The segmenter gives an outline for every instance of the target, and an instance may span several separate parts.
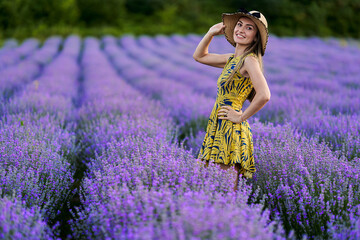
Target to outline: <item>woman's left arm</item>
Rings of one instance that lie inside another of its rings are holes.
[[[260,67],[258,60],[253,56],[247,56],[244,61],[244,65],[245,69],[249,75],[256,93],[251,103],[241,116],[239,122],[245,121],[252,116],[257,112],[270,100],[271,94],[266,80]]]
[[[235,123],[240,123],[246,120],[252,116],[262,108],[270,99],[271,94],[265,78],[260,68],[258,60],[253,56],[247,56],[244,61],[244,67],[246,71],[249,75],[256,93],[253,99],[247,109],[243,112],[237,112],[229,106],[222,106],[219,111],[219,119],[226,119],[231,121]],[[227,113],[227,117],[223,116]]]
[[[221,106],[218,112],[218,118],[228,120],[234,123],[240,123],[246,120],[253,115],[259,111],[270,99],[270,91],[263,73],[262,72],[258,61],[255,57],[251,56],[247,56],[244,61],[244,67],[246,71],[249,75],[256,93],[248,108],[243,112],[240,110],[239,112],[235,111],[232,107],[228,106]]]

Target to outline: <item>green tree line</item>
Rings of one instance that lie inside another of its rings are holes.
[[[0,33],[2,38],[8,38],[47,37],[54,34],[63,35],[74,33],[82,35],[93,35],[98,36],[106,34],[120,35],[126,33],[155,35],[153,34],[192,33],[204,33],[214,24],[221,21],[221,12],[235,12],[238,8],[255,9],[261,11],[267,18],[269,25],[269,31],[273,34],[280,36],[328,36],[360,38],[360,21],[358,14],[360,10],[360,0],[255,0],[250,2],[243,0],[116,0],[0,0]]]

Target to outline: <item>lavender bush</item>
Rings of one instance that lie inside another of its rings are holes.
[[[43,219],[42,221],[41,210],[37,207],[26,208],[23,203],[15,199],[10,201],[8,198],[2,198],[0,201],[0,238],[8,240],[13,239],[35,240],[42,239],[55,239],[53,232],[56,229],[50,229],[46,223]]]
[[[40,71],[40,66],[34,62],[26,60],[16,65],[11,66],[0,71],[1,75],[0,76],[1,79],[0,84],[0,89],[1,99],[2,105],[9,98],[13,95],[13,93],[20,89],[25,84],[32,80]]]
[[[17,63],[23,59],[27,57],[33,52],[34,52],[39,45],[39,41],[37,39],[31,38],[32,39],[27,39],[19,46],[9,47],[11,46],[11,42],[9,42],[9,45],[5,44],[2,49],[0,56],[0,70],[1,70],[9,66]]]
[[[88,205],[84,208],[89,214],[81,214],[77,220],[84,223],[73,230],[77,237],[85,239],[186,239],[194,238],[199,239],[283,239],[281,228],[273,223],[268,224],[268,211],[262,213],[261,205],[254,205],[249,207],[246,203],[246,188],[236,194],[225,197],[219,193],[215,192],[210,196],[201,192],[181,192],[175,194],[165,188],[161,191],[149,190],[140,186],[135,190],[130,190],[124,186],[114,186],[112,190],[105,191],[108,201],[98,205]]]
[[[0,175],[1,187],[5,195],[15,194],[17,198],[25,201],[28,207],[36,205],[46,210],[46,216],[54,219],[60,206],[64,204],[63,200],[66,199],[70,192],[70,188],[73,181],[73,171],[68,160],[63,156],[73,154],[75,138],[70,126],[66,127],[61,126],[56,118],[49,115],[41,117],[23,113],[25,114],[9,115],[0,122],[0,152],[1,160]]]
[[[16,52],[19,56],[18,58],[27,54],[31,54],[23,61],[21,61],[17,64],[11,66],[0,71],[1,77],[0,92],[2,97],[6,100],[12,96],[14,92],[18,91],[27,83],[40,74],[41,66],[47,63],[52,60],[55,55],[58,51],[59,46],[61,42],[61,38],[54,37],[47,40],[41,48],[33,53],[34,47],[37,47],[39,41],[35,40],[32,41],[28,40],[29,44],[25,45],[26,41]]]
[[[345,240],[345,239],[352,240],[359,239],[360,237],[360,206],[358,205],[352,210],[348,216],[342,217],[331,215],[332,220],[329,224],[328,232],[331,237],[332,235],[334,239]]]
[[[281,215],[285,229],[295,229],[299,238],[304,234],[312,238],[319,237],[328,238],[326,227],[331,215],[339,217],[346,217],[353,208],[360,204],[359,188],[360,168],[356,165],[349,164],[347,160],[336,155],[324,144],[319,144],[316,139],[307,139],[292,128],[289,124],[275,127],[255,123],[254,129],[254,143],[256,155],[257,171],[252,183],[254,191],[259,186],[262,193],[267,194],[266,206],[272,210],[273,215]]]
[[[75,133],[76,124],[70,120],[74,112],[72,101],[76,96],[77,70],[76,58],[72,58],[61,53],[57,55],[59,45],[61,42],[59,38],[48,39],[39,51],[29,57],[27,61],[32,61],[39,65],[43,64],[51,59],[51,63],[43,70],[41,75],[34,79],[29,78],[34,81],[21,87],[2,108],[2,118],[0,124],[1,137],[0,146],[1,165],[0,170],[0,179],[3,196],[13,196],[20,201],[24,201],[26,207],[38,207],[42,210],[41,214],[47,222],[54,221],[58,216],[67,199],[72,195],[75,169],[71,162],[77,154],[76,138]],[[64,43],[64,49],[72,48],[73,43],[81,39],[70,37]]]
[[[15,39],[10,38],[10,39],[5,40],[2,45],[2,47],[0,51],[0,54],[2,54],[8,50],[14,48],[18,46],[18,41]]]

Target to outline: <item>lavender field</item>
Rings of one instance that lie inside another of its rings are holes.
[[[249,120],[254,139],[256,173],[252,179],[240,181],[240,190],[233,192],[233,169],[224,171],[214,164],[205,169],[196,158],[205,134],[206,124],[216,98],[216,81],[222,70],[197,63],[191,56],[202,36],[188,35],[123,37],[105,36],[100,39],[92,37],[83,38],[73,35],[66,38],[54,36],[42,42],[36,39],[28,39],[22,42],[7,40],[0,50],[0,239],[282,239],[360,239],[360,43],[352,40],[309,38],[281,38],[270,36],[267,52],[264,58],[265,75],[271,91],[271,101]],[[214,38],[209,51],[217,53],[232,53],[234,49],[223,36]]]

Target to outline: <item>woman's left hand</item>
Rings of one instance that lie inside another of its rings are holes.
[[[240,117],[242,114],[242,110],[238,111],[240,112],[234,110],[232,107],[228,106],[221,106],[218,112],[218,117],[219,119],[223,119],[228,120],[234,123],[241,123],[240,121]]]

